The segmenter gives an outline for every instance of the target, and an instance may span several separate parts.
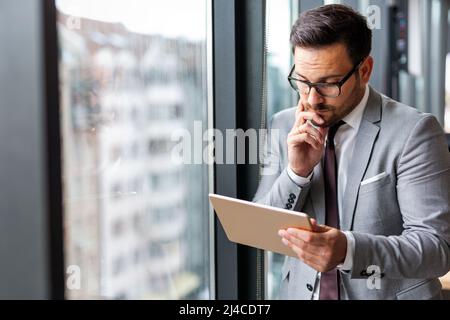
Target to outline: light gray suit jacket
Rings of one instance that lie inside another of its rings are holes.
[[[443,130],[433,115],[425,114],[382,95],[370,87],[370,95],[356,139],[353,156],[345,153],[343,157],[352,157],[347,184],[343,198],[343,209],[340,229],[352,231],[355,239],[355,248],[353,268],[349,273],[341,273],[341,299],[441,299],[441,285],[437,278],[447,273],[450,269],[450,157]],[[292,210],[305,212],[322,224],[325,220],[324,188],[322,162],[315,167],[312,181],[301,189],[289,178],[286,169],[288,163],[286,138],[295,121],[295,107],[276,114],[270,123],[262,170],[263,177],[254,198],[255,202],[277,207],[285,208],[291,195],[296,196]],[[280,299],[312,299],[313,288],[318,273],[298,259],[286,258],[282,271]],[[361,186],[361,182],[385,172],[381,179]],[[380,273],[374,274],[370,266],[378,266]],[[274,139],[274,129],[278,129],[279,137]]]

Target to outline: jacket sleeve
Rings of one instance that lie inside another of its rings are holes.
[[[378,270],[387,278],[396,279],[404,278],[417,279],[427,279],[439,277],[446,274],[450,269],[450,156],[442,128],[434,116],[426,115],[417,122],[406,143],[397,165],[397,197],[403,221],[403,231],[401,235],[388,237],[352,232],[355,239],[355,253],[352,274],[352,278],[365,278],[373,274],[364,270]]]
[[[282,141],[280,128],[283,124],[276,114],[270,121],[264,145],[263,155],[261,162],[260,174],[261,178],[258,188],[253,200],[255,202],[266,205],[293,210],[299,210],[303,207],[305,200],[310,188],[311,182],[302,187],[298,186],[288,175],[286,168],[282,169],[281,143],[287,143],[286,140]]]

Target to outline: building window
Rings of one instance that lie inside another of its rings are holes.
[[[125,227],[124,225],[124,221],[121,219],[119,219],[113,223],[113,228],[112,233],[114,238],[117,239],[123,235]]]

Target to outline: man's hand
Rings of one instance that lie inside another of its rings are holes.
[[[299,229],[291,228],[279,231],[279,235],[282,237],[282,241],[285,245],[290,247],[297,255],[299,259],[317,271],[322,272],[330,271],[340,264],[344,262],[347,250],[347,240],[345,234],[341,231],[337,229],[322,225],[318,225],[314,219],[312,218],[313,232]]]
[[[312,112],[305,112],[300,98],[296,114],[296,118],[295,123],[287,137],[289,167],[297,174],[302,177],[307,177],[321,159],[323,155],[325,141],[325,137],[328,131],[328,128],[315,128],[309,121],[320,125],[324,123],[324,120],[318,115]]]

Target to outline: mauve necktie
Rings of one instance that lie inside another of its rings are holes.
[[[337,166],[336,161],[334,139],[339,127],[346,123],[341,121],[331,127],[328,132],[327,143],[325,150],[324,167],[325,204],[326,215],[325,224],[331,227],[340,229],[337,194]],[[339,272],[335,267],[335,269],[321,274],[319,300],[339,300]]]

